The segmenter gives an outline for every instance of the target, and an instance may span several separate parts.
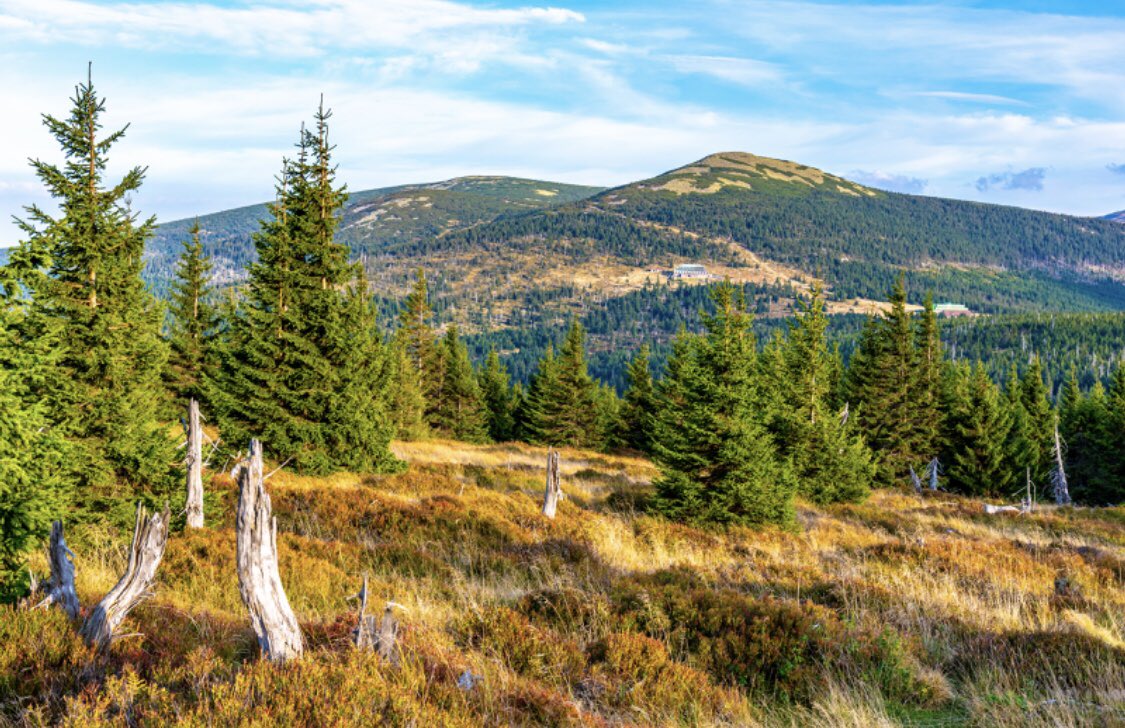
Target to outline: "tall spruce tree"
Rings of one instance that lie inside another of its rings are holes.
[[[197,219],[189,231],[190,238],[183,243],[183,249],[177,265],[176,280],[173,284],[169,311],[171,316],[168,338],[171,350],[166,371],[167,385],[175,400],[177,411],[183,410],[185,401],[193,398],[206,403],[205,383],[215,362],[212,347],[218,324],[217,312],[211,299],[212,295],[210,280],[212,261],[203,251],[200,223]]]
[[[392,428],[385,399],[392,392],[380,336],[374,331],[365,279],[348,291],[360,272],[348,259],[348,248],[335,240],[339,211],[347,196],[343,186],[337,186],[327,125],[332,113],[319,107],[312,131],[302,126],[295,159],[285,160],[278,181],[277,198],[255,239],[259,260],[250,267],[249,291],[244,306],[231,324],[217,406],[225,434],[237,441],[256,436],[280,459],[291,459],[299,470],[323,474],[343,467],[383,469],[398,467],[388,448]]]
[[[655,408],[655,387],[650,364],[651,353],[648,345],[644,344],[630,363],[626,371],[627,388],[621,407],[621,415],[622,439],[626,445],[642,452],[648,452],[650,443],[651,421]]]
[[[424,270],[418,267],[411,291],[406,298],[399,313],[399,336],[425,404],[426,422],[431,426],[438,426],[436,419],[437,400],[443,379],[443,348],[437,344],[436,335],[431,324],[433,313],[429,303],[428,286]]]
[[[457,325],[449,325],[442,340],[444,367],[442,384],[438,392],[436,415],[436,420],[440,429],[453,438],[469,442],[485,442],[488,438],[488,412],[465,344],[459,337]]]
[[[146,169],[135,166],[116,184],[106,184],[105,172],[109,150],[124,137],[125,129],[102,135],[103,99],[99,99],[91,80],[77,87],[69,117],[61,119],[45,114],[44,123],[58,142],[66,159],[61,166],[38,160],[31,161],[33,169],[59,207],[55,216],[34,205],[27,207],[27,218],[17,222],[25,238],[13,259],[13,270],[30,300],[24,332],[55,332],[57,349],[39,392],[44,418],[55,434],[71,441],[76,468],[77,506],[88,515],[109,513],[112,519],[127,523],[135,497],[162,499],[176,484],[175,446],[156,417],[163,394],[161,379],[168,351],[160,333],[162,311],[141,280],[144,246],[154,224],[152,217],[142,222],[129,206],[129,199],[142,185]]]
[[[493,347],[486,357],[485,363],[478,375],[482,395],[488,414],[488,430],[490,438],[496,442],[506,442],[513,439],[515,426],[514,415],[515,402],[510,384],[509,374],[501,362],[496,351]]]
[[[867,442],[878,457],[878,482],[883,485],[905,484],[910,466],[919,466],[927,459],[924,439],[915,421],[919,414],[918,355],[914,329],[906,304],[905,290],[901,277],[893,287],[890,298],[891,308],[878,319],[870,319],[864,327],[856,355],[848,372],[848,399],[855,404],[861,428]]]
[[[1006,447],[1010,425],[1007,411],[998,388],[989,378],[983,365],[978,363],[968,376],[964,398],[957,409],[950,413],[950,433],[945,464],[949,487],[953,491],[976,496],[1011,496],[1019,483],[1016,470],[1012,466]]]
[[[430,428],[426,420],[426,401],[419,374],[409,353],[404,329],[400,328],[395,332],[390,345],[393,370],[391,389],[392,417],[397,437],[407,440],[420,440],[430,436]]]
[[[940,433],[942,413],[940,406],[942,372],[944,363],[939,323],[935,311],[932,293],[928,292],[925,297],[921,316],[917,330],[917,367],[916,392],[913,398],[916,408],[914,424],[918,432],[918,453],[926,458],[936,457],[940,446]]]
[[[1019,384],[1020,399],[1028,418],[1028,435],[1032,448],[1031,457],[1028,463],[1033,483],[1043,488],[1048,485],[1054,465],[1053,449],[1056,414],[1051,405],[1039,356],[1033,356]]]
[[[798,315],[790,321],[788,336],[773,358],[773,427],[780,453],[788,458],[797,481],[798,492],[817,503],[863,500],[869,492],[875,470],[872,454],[856,431],[850,418],[846,421],[832,407],[833,372],[838,365],[833,352],[828,349],[826,335],[828,321],[825,313],[823,292],[819,285],[813,289],[810,301],[798,303]]]
[[[545,445],[602,448],[605,444],[603,425],[599,420],[599,397],[597,385],[588,373],[585,349],[585,331],[578,322],[573,321],[557,356],[549,347],[530,383],[528,393],[522,409],[522,431],[529,442]]]
[[[696,335],[683,332],[676,338],[664,377],[657,387],[658,406],[653,420],[652,455],[662,474],[656,482],[655,506],[671,518],[684,521],[752,524],[769,523],[790,523],[794,518],[793,498],[795,486],[790,472],[781,464],[771,436],[761,421],[755,402],[758,397],[755,379],[756,355],[750,315],[736,303],[732,287],[728,283],[714,289],[715,314],[702,314],[706,334]]]

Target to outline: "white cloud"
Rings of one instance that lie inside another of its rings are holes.
[[[740,85],[751,87],[780,82],[784,78],[781,70],[773,64],[753,59],[735,57],[692,55],[676,55],[667,57],[667,60],[676,71],[683,73],[707,75]]]

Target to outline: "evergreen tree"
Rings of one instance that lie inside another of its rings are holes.
[[[951,420],[949,450],[945,460],[947,479],[951,490],[969,495],[982,496],[1010,496],[1019,481],[1007,455],[1006,446],[1010,425],[1006,409],[996,386],[988,377],[983,365],[978,364],[973,369],[967,383],[966,397],[958,410],[951,413]]]
[[[255,239],[259,260],[251,266],[247,300],[231,324],[216,406],[228,442],[257,437],[279,458],[290,459],[299,470],[323,474],[342,467],[392,469],[398,465],[387,449],[393,429],[385,398],[390,390],[389,368],[372,317],[366,282],[362,277],[349,295],[348,288],[360,273],[348,260],[347,247],[335,241],[338,213],[347,196],[343,186],[336,186],[328,133],[329,112],[319,108],[314,130],[301,129],[295,160],[284,160],[270,219],[263,221]]]
[[[465,345],[459,338],[457,325],[449,325],[442,340],[444,367],[442,383],[438,393],[438,406],[435,414],[438,427],[453,438],[469,442],[483,442],[488,440],[488,412]]]
[[[333,467],[345,468],[354,472],[394,472],[403,470],[406,465],[390,453],[390,443],[396,432],[395,421],[389,410],[393,403],[395,367],[394,352],[383,340],[363,270],[345,300],[341,325],[333,329],[335,336],[328,353],[336,368],[337,384],[328,406],[325,427],[326,444]]]
[[[431,434],[426,419],[426,402],[418,372],[409,354],[404,330],[400,328],[396,332],[391,343],[391,353],[393,369],[391,392],[393,423],[398,437],[407,440],[423,440]]]
[[[508,442],[514,438],[514,410],[516,402],[511,389],[509,375],[500,360],[495,348],[491,348],[487,356],[485,363],[478,376],[483,399],[488,415],[488,432],[491,439],[496,442]]]
[[[532,443],[544,445],[601,448],[605,446],[604,437],[599,421],[597,385],[588,373],[585,351],[585,332],[576,320],[571,325],[557,357],[549,347],[530,383],[521,418],[524,436]]]
[[[108,151],[123,137],[125,129],[101,136],[103,105],[90,80],[77,87],[70,116],[62,120],[45,114],[44,122],[66,155],[62,167],[35,159],[31,165],[60,208],[57,217],[34,205],[26,208],[29,219],[17,221],[26,238],[13,257],[12,271],[31,300],[23,331],[56,335],[57,350],[37,392],[45,419],[55,434],[72,442],[79,507],[88,514],[109,514],[116,519],[127,523],[135,497],[163,498],[176,484],[175,447],[156,417],[163,394],[161,379],[168,351],[160,335],[161,310],[141,280],[144,246],[155,222],[151,218],[140,223],[127,202],[143,183],[145,169],[136,166],[114,185],[107,185],[104,178]]]
[[[429,424],[438,426],[434,419],[437,406],[437,399],[443,380],[442,365],[442,347],[436,345],[436,335],[431,325],[433,314],[428,298],[428,288],[424,270],[420,267],[416,272],[414,284],[399,313],[399,330],[406,355],[426,404],[426,417]]]
[[[210,274],[213,262],[204,253],[200,236],[201,230],[198,219],[189,231],[191,238],[183,243],[183,249],[176,270],[177,279],[173,284],[170,306],[171,320],[168,337],[171,349],[166,376],[167,385],[175,400],[175,410],[182,410],[184,402],[193,398],[205,403],[205,382],[214,363],[212,344],[218,322],[215,309],[211,301]]]
[[[621,407],[622,439],[627,446],[642,452],[648,452],[650,441],[651,419],[655,409],[655,388],[650,366],[650,347],[644,343],[625,371],[628,386]]]
[[[13,284],[0,299],[0,603],[13,601],[27,592],[26,555],[46,534],[50,521],[61,517],[69,505],[72,492],[68,485],[72,478],[67,444],[48,423],[39,391],[46,373],[54,364],[52,352],[58,342],[47,336],[34,336],[28,341],[24,327],[24,305],[19,301],[16,281],[7,277],[11,271],[0,268],[0,282]]]
[[[656,507],[668,516],[680,520],[728,523],[789,523],[794,519],[792,477],[779,461],[774,445],[754,406],[756,355],[749,314],[736,303],[729,283],[713,290],[716,313],[703,316],[705,335],[679,334],[663,378],[657,388],[658,405],[654,419],[652,454],[662,473],[656,484]]]
[[[1028,418],[1028,437],[1031,447],[1030,457],[1027,464],[1031,469],[1031,480],[1041,488],[1045,488],[1050,481],[1050,474],[1054,466],[1053,439],[1056,416],[1052,408],[1039,357],[1034,356],[1019,384],[1020,399]]]
[[[874,473],[873,455],[856,432],[850,419],[846,422],[831,407],[832,374],[838,365],[826,342],[827,320],[822,289],[816,286],[808,303],[798,303],[798,315],[789,323],[789,333],[784,345],[774,357],[776,374],[771,390],[774,394],[772,425],[781,454],[789,459],[801,494],[817,503],[862,500],[868,493]]]
[[[879,319],[870,319],[864,328],[857,353],[849,370],[848,397],[855,405],[861,429],[867,442],[879,459],[878,480],[882,485],[905,484],[910,466],[920,467],[927,458],[924,451],[926,444],[914,420],[919,416],[918,355],[915,343],[915,334],[906,305],[906,295],[901,278],[895,284],[890,296],[891,308]]]
[[[1037,465],[1039,454],[1031,419],[1024,404],[1022,383],[1014,362],[1007,379],[1004,402],[1010,426],[1005,449],[1008,464],[1013,473],[1024,474],[1033,471]]]
[[[913,399],[917,407],[914,422],[919,435],[918,452],[925,457],[935,457],[940,447],[939,436],[942,414],[940,406],[942,371],[944,363],[939,324],[935,313],[932,293],[927,293],[917,333],[917,391]]]
[[[1125,503],[1125,362],[1117,366],[1112,376],[1105,400],[1104,411],[1100,415],[1100,421],[1098,443],[1098,459],[1101,465],[1101,475],[1090,490],[1090,502],[1095,504],[1118,505]]]

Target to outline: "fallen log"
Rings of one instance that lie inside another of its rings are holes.
[[[250,615],[252,625],[262,654],[271,661],[283,661],[300,656],[303,652],[303,639],[294,613],[289,603],[280,578],[277,551],[277,524],[272,515],[271,501],[264,488],[262,449],[260,441],[251,440],[249,460],[238,467],[239,497],[236,521],[237,535],[237,569],[240,593]]]
[[[126,570],[120,580],[103,598],[86,619],[79,633],[88,645],[103,649],[110,645],[120,624],[135,607],[151,595],[151,587],[166,547],[170,514],[168,506],[161,512],[147,516],[143,505],[138,503],[134,533]]]

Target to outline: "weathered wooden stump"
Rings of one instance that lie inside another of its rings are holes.
[[[170,514],[167,505],[162,512],[147,516],[144,507],[138,503],[134,533],[126,571],[119,581],[103,598],[86,619],[80,631],[81,635],[88,644],[103,649],[107,648],[115,637],[115,631],[131,610],[151,595],[151,587],[166,547]]]
[[[378,637],[376,616],[366,614],[368,598],[368,577],[365,573],[362,587],[357,597],[359,601],[358,618],[357,626],[354,632],[354,644],[357,649],[366,650],[375,650]]]
[[[559,501],[562,497],[561,487],[559,477],[559,453],[552,449],[548,451],[546,474],[546,484],[542,510],[543,515],[550,519],[554,519]]]
[[[44,608],[56,603],[72,619],[78,619],[80,607],[74,584],[75,577],[74,554],[66,545],[61,521],[54,521],[51,528],[48,554],[51,572],[46,598],[38,604],[36,608]]]
[[[194,398],[190,400],[187,428],[187,452],[185,460],[186,474],[186,524],[188,528],[200,528],[204,526],[202,469],[203,465],[203,457],[202,453],[203,439],[198,402]]]
[[[1065,471],[1057,420],[1054,427],[1054,453],[1056,465],[1051,477],[1053,488],[1053,492],[1057,505],[1068,505],[1072,502],[1069,493],[1068,482]]]
[[[261,442],[251,440],[249,460],[238,468],[239,498],[236,521],[237,535],[237,567],[240,593],[247,608],[262,654],[271,661],[283,661],[300,656],[303,652],[303,639],[295,616],[286,596],[279,574],[276,540],[276,519],[272,517],[271,501],[264,488]]]
[[[377,650],[380,658],[395,666],[399,665],[399,654],[397,646],[397,638],[399,625],[393,614],[393,604],[389,601],[386,605],[377,636]]]

